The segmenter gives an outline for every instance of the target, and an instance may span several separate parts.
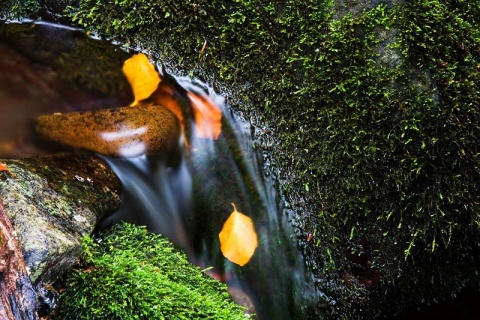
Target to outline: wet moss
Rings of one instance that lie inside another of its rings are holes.
[[[110,3],[88,0],[72,4],[67,13],[74,22],[107,38],[122,41],[128,46],[150,50],[169,67],[176,67],[209,82],[227,97],[229,103],[269,128],[277,143],[270,152],[273,159],[281,169],[282,189],[298,214],[298,237],[312,271],[321,280],[317,286],[336,301],[334,309],[345,317],[367,317],[395,313],[407,304],[419,304],[457,291],[468,282],[478,283],[479,215],[479,129],[480,8],[475,1],[449,1],[427,0],[388,1],[384,4],[361,9],[352,1],[183,1],[164,1],[153,4],[134,0]]]
[[[36,0],[0,0],[0,19],[21,19],[33,17],[37,16],[39,11],[41,10],[41,4]]]
[[[147,232],[145,228],[123,223],[102,232],[97,238],[87,237],[84,241],[82,262],[67,279],[67,287],[60,297],[60,307],[57,319],[222,319],[245,319],[250,317],[244,315],[242,308],[234,304],[226,290],[226,286],[208,276],[202,271],[189,263],[185,254],[175,249],[169,241],[160,235]]]
[[[98,41],[85,36],[84,32],[61,28],[54,28],[47,25],[35,25],[30,23],[20,24],[10,24],[0,23],[0,33],[2,41],[14,48],[21,54],[38,64],[44,64],[56,71],[61,81],[72,88],[79,88],[104,95],[114,95],[124,91],[130,91],[128,83],[122,72],[123,62],[130,56],[127,52],[107,41]]]

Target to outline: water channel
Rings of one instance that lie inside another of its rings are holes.
[[[168,155],[156,156],[145,155],[123,158],[100,155],[118,175],[123,185],[123,202],[121,210],[103,220],[101,228],[121,220],[148,226],[149,230],[163,234],[187,253],[191,262],[203,268],[210,268],[210,275],[228,284],[232,294],[239,302],[253,307],[259,319],[307,319],[316,294],[303,268],[301,256],[296,248],[294,231],[290,225],[290,216],[276,190],[276,182],[264,167],[264,155],[255,149],[255,127],[234,111],[220,94],[215,93],[208,85],[198,80],[165,73],[157,60],[157,67],[179,101],[189,108],[188,93],[207,99],[220,108],[222,113],[222,131],[218,139],[207,139],[185,134],[178,142],[178,151]],[[60,149],[38,138],[31,124],[37,116],[57,112],[88,111],[129,105],[132,100],[131,91],[121,72],[122,63],[134,52],[122,49],[118,46],[85,36],[82,31],[48,24],[5,24],[0,22],[0,111],[0,157],[26,157],[66,150]],[[253,257],[245,266],[241,267],[227,260],[221,253],[218,236],[223,224],[232,211],[231,203],[253,220],[258,239],[258,246]]]

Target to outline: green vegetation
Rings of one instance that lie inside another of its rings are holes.
[[[0,18],[17,19],[28,18],[31,16],[36,16],[41,8],[40,3],[36,0],[0,0]]]
[[[456,292],[468,283],[478,285],[480,233],[480,195],[479,140],[480,134],[480,7],[476,1],[407,0],[399,3],[359,9],[354,1],[257,1],[250,0],[212,1],[179,1],[167,0],[153,3],[139,0],[104,2],[85,0],[70,8],[68,13],[76,23],[107,38],[156,52],[159,59],[212,83],[215,89],[227,95],[231,104],[266,125],[277,142],[270,155],[281,169],[282,190],[298,214],[299,239],[307,257],[307,264],[320,280],[318,288],[337,301],[334,310],[346,318],[359,317],[371,318],[396,312],[406,305],[423,303]]]
[[[85,238],[83,246],[83,255],[80,265],[68,276],[66,290],[60,297],[59,319],[229,319],[247,319],[240,307],[233,303],[224,285],[208,276],[202,271],[189,263],[184,253],[174,248],[166,238],[147,232],[145,228],[123,223],[102,232],[98,238]]]

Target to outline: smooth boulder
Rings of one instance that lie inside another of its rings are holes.
[[[0,198],[22,249],[27,272],[33,284],[52,283],[72,266],[80,255],[82,238],[92,232],[102,217],[119,209],[121,201],[120,196],[121,185],[118,179],[103,161],[95,157],[78,154],[59,154],[57,155],[20,159],[1,160],[9,169],[0,172]]]
[[[180,135],[180,125],[174,114],[164,107],[144,105],[145,106],[125,107],[86,112],[58,113],[38,117],[36,121],[36,129],[44,138],[75,148],[84,149],[110,156],[131,157],[143,154],[168,154],[177,147]]]

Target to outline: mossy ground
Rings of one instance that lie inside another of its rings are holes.
[[[154,52],[156,58],[211,83],[236,108],[250,114],[267,128],[277,143],[270,154],[282,170],[283,191],[298,214],[299,240],[308,257],[310,268],[319,279],[318,288],[337,301],[338,312],[347,318],[360,317],[372,318],[380,313],[388,314],[397,311],[407,304],[421,303],[457,291],[468,282],[478,283],[479,217],[480,194],[479,143],[480,7],[476,1],[409,0],[339,15],[336,11],[339,1],[255,1],[251,0],[211,1],[163,1],[154,3],[137,0],[105,2],[87,0],[73,3],[64,13],[76,23],[107,38]],[[342,1],[348,10],[349,1]]]
[[[179,251],[164,237],[149,232],[143,227],[122,223],[102,232],[99,237],[93,238],[88,237],[84,240],[83,257],[77,270],[72,272],[66,279],[66,289],[60,296],[60,307],[56,319],[229,319],[246,319],[242,308],[235,304],[226,290],[226,286],[208,276],[202,271],[188,262],[185,254]]]

